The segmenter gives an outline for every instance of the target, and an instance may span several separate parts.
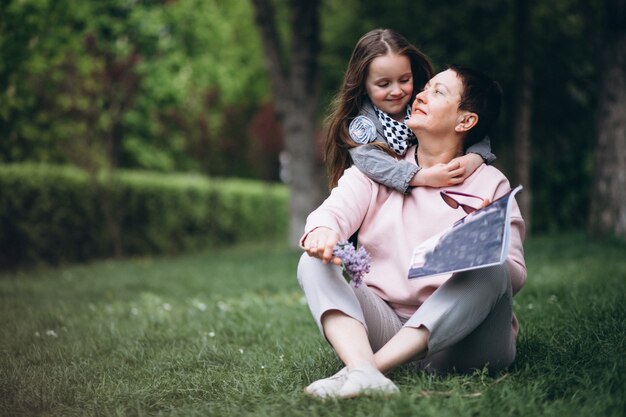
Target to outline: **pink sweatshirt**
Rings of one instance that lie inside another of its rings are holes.
[[[308,216],[302,241],[315,228],[323,226],[336,231],[342,240],[346,240],[358,229],[359,244],[365,247],[371,256],[371,270],[364,278],[364,283],[382,298],[388,302],[398,315],[408,318],[417,310],[427,297],[451,276],[443,275],[430,278],[409,280],[407,276],[413,249],[420,243],[450,226],[466,214],[461,208],[453,209],[444,202],[439,193],[440,189],[425,187],[415,187],[408,196],[374,182],[355,167],[350,167],[344,174],[325,202]],[[484,197],[492,201],[510,190],[509,182],[501,172],[492,166],[482,165],[460,185],[445,188]],[[517,203],[513,203],[511,221],[510,251],[506,261],[511,277],[513,294],[517,293],[525,283],[527,275],[523,254],[524,224]],[[411,150],[406,153],[405,159],[415,163],[414,154]],[[517,335],[518,324],[514,316],[513,329]]]

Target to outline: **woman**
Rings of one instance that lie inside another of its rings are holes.
[[[505,265],[458,273],[451,276],[438,276],[408,281],[407,274],[412,250],[418,244],[449,227],[465,215],[464,211],[451,208],[440,196],[439,189],[419,187],[404,195],[378,184],[353,167],[346,171],[326,201],[308,217],[301,245],[305,251],[298,266],[298,278],[314,318],[322,332],[346,367],[333,376],[312,383],[304,390],[312,396],[346,398],[373,393],[394,393],[399,389],[383,374],[396,366],[415,359],[421,369],[439,372],[454,370],[464,372],[489,366],[490,371],[505,368],[514,360],[518,324],[511,311],[512,299],[527,279],[523,253],[524,222],[515,203],[511,218],[511,246]],[[411,116],[407,123],[417,136],[420,147],[410,149],[403,158],[424,168],[448,163],[485,135],[499,114],[500,90],[496,83],[480,73],[463,67],[452,66],[431,79],[413,103]],[[371,256],[371,269],[360,287],[354,288],[345,282],[332,254],[335,244],[350,237],[358,229],[359,244],[365,247]],[[483,165],[462,183],[448,189],[494,201],[511,189],[504,175],[494,167]]]

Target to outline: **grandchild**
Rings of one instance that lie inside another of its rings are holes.
[[[404,193],[410,192],[410,187],[419,186],[439,187],[460,184],[484,162],[491,163],[496,158],[491,152],[488,136],[478,143],[465,148],[465,154],[447,163],[423,169],[401,158],[409,147],[417,142],[415,136],[404,122],[410,117],[410,106],[414,97],[431,77],[433,72],[429,59],[397,32],[387,29],[375,29],[361,37],[354,49],[340,90],[333,104],[333,109],[328,118],[328,127],[325,148],[325,157],[329,172],[329,186],[334,187],[344,171],[354,163],[360,170],[373,180]]]

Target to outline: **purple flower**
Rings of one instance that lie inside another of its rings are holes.
[[[337,244],[333,251],[333,255],[341,259],[343,268],[346,273],[351,280],[355,288],[359,287],[361,285],[364,275],[368,273],[370,269],[370,256],[366,251],[364,247],[360,247],[357,251],[351,243],[344,241]]]

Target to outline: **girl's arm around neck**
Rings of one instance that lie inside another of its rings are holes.
[[[406,160],[399,160],[373,145],[369,144],[355,147],[349,150],[355,166],[372,180],[378,183],[396,190],[402,193],[407,193],[412,179],[419,170],[417,165]]]

